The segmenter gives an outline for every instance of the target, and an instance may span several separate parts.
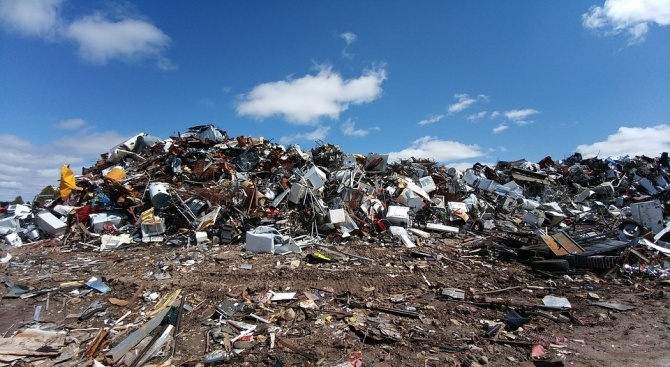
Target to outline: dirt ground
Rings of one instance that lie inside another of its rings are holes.
[[[112,365],[104,353],[146,322],[143,316],[172,291],[181,288],[187,308],[183,313],[172,364],[178,366],[204,365],[207,352],[225,348],[225,343],[214,343],[207,334],[219,318],[215,307],[222,301],[246,303],[246,307],[233,315],[231,319],[261,326],[256,331],[266,337],[245,347],[237,357],[212,364],[239,366],[543,366],[670,366],[670,305],[664,282],[654,278],[623,279],[615,272],[608,276],[586,272],[553,278],[540,276],[522,264],[501,262],[483,251],[466,252],[470,247],[464,239],[453,237],[409,250],[399,245],[353,241],[337,249],[372,260],[349,258],[315,248],[304,248],[302,254],[278,255],[245,253],[240,245],[197,247],[175,247],[162,243],[132,245],[128,248],[102,252],[81,245],[69,249],[46,243],[1,250],[0,255],[12,254],[11,261],[0,264],[1,278],[34,290],[57,288],[66,282],[87,281],[94,276],[104,281],[112,290],[104,294],[94,291],[84,294],[88,286],[56,290],[28,298],[1,298],[0,303],[0,336],[7,338],[31,325],[67,331],[66,345],[74,350],[74,357],[55,366],[93,365],[82,355],[98,332],[130,310],[131,314],[118,324],[95,357],[106,365]],[[513,309],[528,315],[531,321],[516,330],[505,328],[496,336],[486,336],[487,330]],[[563,323],[535,314],[547,294],[568,298],[572,308],[567,312],[543,310]],[[29,357],[14,363],[18,366],[54,366],[55,357]],[[297,292],[294,300],[259,302],[259,297],[269,292]],[[96,299],[107,308],[80,323],[76,318]],[[633,310],[620,312],[593,305],[595,295],[602,301],[635,306]],[[441,296],[444,288],[458,288],[465,291],[464,301]],[[544,356],[534,361],[531,357],[532,344],[545,344]],[[319,263],[312,254],[317,251],[331,258],[332,262]],[[169,349],[149,362],[155,364],[169,359]],[[109,298],[131,301],[125,308],[111,304]],[[248,316],[249,312],[271,322],[266,325]],[[154,292],[160,296],[154,302],[142,296]],[[39,317],[34,321],[36,306],[41,306]],[[2,296],[11,288],[0,285]],[[309,297],[316,298],[312,306],[306,306]]]

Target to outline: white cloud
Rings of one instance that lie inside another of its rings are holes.
[[[30,169],[39,168],[56,164],[63,161],[78,160],[77,156],[66,151],[55,149],[51,146],[33,146],[32,144],[13,135],[0,135],[0,154],[3,158],[2,162],[7,165],[18,167],[22,167]]]
[[[487,115],[487,111],[482,111],[475,114],[474,114],[469,115],[465,118],[470,121],[475,121],[485,117]]]
[[[75,119],[70,119],[61,121],[54,126],[58,129],[65,130],[75,130],[80,128],[86,125],[86,124],[85,120],[78,118],[73,118]]]
[[[490,114],[489,119],[494,119],[498,117],[501,113],[498,111],[494,111]]]
[[[670,125],[660,125],[646,128],[632,127],[620,127],[616,133],[608,136],[606,141],[596,142],[592,144],[579,145],[575,150],[588,157],[595,156],[604,157],[613,156],[611,157],[628,155],[632,156],[639,155],[645,155],[654,157],[659,156],[662,152],[666,152],[670,151]]]
[[[583,27],[591,29],[598,29],[604,27],[607,23],[607,17],[605,13],[603,8],[599,6],[591,6],[588,12],[582,14],[582,23]]]
[[[178,69],[178,65],[173,62],[167,58],[163,56],[159,56],[156,63],[157,66],[160,70],[168,72],[169,71],[174,71]]]
[[[47,185],[58,185],[60,177],[60,166],[69,164],[76,174],[81,172],[81,167],[93,165],[100,155],[120,142],[124,141],[129,137],[113,132],[103,132],[90,134],[82,133],[63,138],[46,144],[35,145],[14,135],[0,135],[0,154],[3,158],[0,168],[0,200],[11,200],[20,195],[26,201],[30,201]]]
[[[316,125],[321,117],[338,118],[340,113],[348,109],[350,104],[358,105],[371,102],[380,97],[382,92],[381,85],[386,78],[386,71],[382,68],[365,71],[360,77],[346,80],[339,74],[332,71],[330,67],[322,66],[317,75],[307,75],[298,79],[291,79],[260,84],[255,87],[248,93],[241,96],[241,100],[237,105],[237,114],[244,116],[249,116],[261,119],[276,115],[280,115],[289,122],[301,125]]]
[[[59,9],[63,0],[5,0],[0,3],[0,25],[3,25],[7,30],[21,34],[25,36],[35,36],[49,39],[53,38],[56,34],[59,22]]]
[[[81,17],[70,22],[60,17],[60,10],[63,0],[7,0],[0,2],[0,22],[7,30],[27,36],[34,36],[52,41],[71,40],[78,46],[78,53],[86,61],[98,64],[104,64],[111,60],[119,60],[126,63],[137,62],[147,59],[155,60],[158,68],[164,71],[172,71],[177,69],[177,65],[163,55],[171,42],[170,38],[153,24],[135,15],[120,15],[124,9],[116,9],[114,17],[101,11]]]
[[[113,59],[118,59],[125,62],[134,62],[149,57],[157,57],[161,55],[170,43],[170,38],[153,24],[139,19],[124,18],[117,21],[110,20],[103,14],[97,13],[79,19],[69,24],[64,32],[66,36],[74,40],[79,45],[79,53],[82,58],[95,63],[103,64]]]
[[[628,34],[629,38],[629,43],[635,43],[643,41],[645,36],[648,31],[650,23],[662,26],[667,26],[670,22],[670,0],[606,0],[602,6],[593,6],[589,8],[588,12],[582,14],[582,24],[585,28],[601,32],[606,35],[611,35],[618,34],[623,32]]]
[[[518,120],[513,122],[519,126],[523,126],[528,125],[534,123],[534,121],[532,120]]]
[[[349,119],[341,125],[341,129],[344,135],[347,136],[351,136],[362,137],[367,135],[370,131],[371,130],[361,129],[356,129],[355,127],[355,123],[353,120]]]
[[[441,115],[432,115],[428,118],[420,121],[417,124],[422,126],[432,124],[437,122],[443,119],[446,116],[443,114],[439,114]]]
[[[290,144],[298,142],[296,141],[304,140],[312,142],[322,140],[327,136],[331,127],[319,126],[314,131],[305,133],[299,133],[291,135],[286,136],[282,136],[279,140],[280,144]]]
[[[447,110],[450,115],[456,113],[460,112],[470,107],[470,106],[478,101],[489,101],[489,96],[482,94],[479,95],[475,98],[470,97],[468,94],[455,94],[454,97],[458,101],[448,106]]]
[[[357,35],[351,32],[346,32],[341,34],[338,36],[344,40],[346,44],[343,50],[342,51],[342,56],[345,58],[349,59],[353,59],[355,55],[354,54],[349,52],[348,49],[351,44],[357,40]]]
[[[532,109],[523,109],[521,110],[511,110],[504,112],[505,118],[506,116],[509,120],[516,121],[524,120],[528,117],[535,114],[539,113],[539,111]]]
[[[450,168],[452,167],[460,171],[464,171],[470,168],[474,168],[472,167],[477,163],[488,166],[492,167],[496,167],[496,163],[484,162],[459,162],[455,163],[452,163],[447,166]]]
[[[340,33],[340,38],[342,38],[345,42],[347,46],[351,44],[355,41],[357,40],[357,35],[351,32],[346,32],[341,34]]]
[[[105,132],[95,132],[76,134],[57,139],[52,142],[53,146],[59,150],[80,156],[92,157],[98,159],[100,154],[108,152],[112,147],[130,138],[130,136],[126,136],[113,131],[107,131]]]
[[[509,126],[503,123],[501,123],[496,127],[492,129],[492,132],[495,134],[501,133],[502,132],[510,128],[509,127]]]
[[[449,114],[457,113],[466,109],[477,101],[466,94],[456,94],[455,97],[457,100],[457,102],[448,106],[448,110]]]
[[[436,137],[426,136],[416,140],[407,148],[397,152],[389,152],[389,158],[392,162],[400,159],[404,159],[412,157],[417,158],[426,158],[431,159],[437,162],[444,162],[472,158],[484,155],[479,146],[475,145],[467,145],[458,142],[441,140]]]

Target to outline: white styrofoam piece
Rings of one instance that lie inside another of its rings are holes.
[[[345,210],[343,209],[333,209],[329,210],[329,217],[330,223],[334,224],[338,224],[343,223],[346,221]]]
[[[447,232],[456,233],[460,232],[458,227],[450,226],[434,223],[428,223],[426,226],[427,229],[442,232]]]
[[[421,237],[425,238],[429,238],[430,236],[430,234],[429,233],[416,228],[410,228],[409,231],[410,232],[415,235]]]
[[[207,241],[208,238],[207,233],[208,232],[197,231],[199,232],[195,232],[195,235],[196,243],[199,245]]]

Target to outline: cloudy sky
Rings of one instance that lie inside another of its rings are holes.
[[[261,136],[283,144],[297,143],[310,150],[318,140],[333,143],[352,153],[390,153],[394,157],[427,157],[448,165],[461,166],[525,158],[535,162],[548,155],[560,160],[577,151],[587,156],[651,155],[670,150],[668,28],[670,21],[670,0],[523,1],[495,2],[480,0],[464,2],[357,1],[351,2],[291,1],[168,1],[0,0],[0,185],[0,200],[12,200],[17,194],[30,201],[45,185],[58,183],[60,166],[67,163],[78,173],[114,145],[141,131],[164,139],[194,125],[213,124],[233,135]]]

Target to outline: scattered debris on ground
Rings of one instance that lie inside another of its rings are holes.
[[[462,172],[424,158],[389,162],[388,154],[346,154],[337,145],[321,143],[307,152],[296,145],[285,147],[265,139],[241,136],[234,138],[210,125],[190,127],[186,132],[165,140],[142,133],[116,146],[79,176],[63,165],[58,198],[43,205],[13,205],[0,221],[0,267],[4,286],[0,314],[0,366],[307,366],[345,367],[378,366],[670,366],[670,320],[665,289],[670,283],[670,167],[667,151],[656,157],[583,158],[577,153],[564,160],[498,162],[496,166],[477,164]]]

